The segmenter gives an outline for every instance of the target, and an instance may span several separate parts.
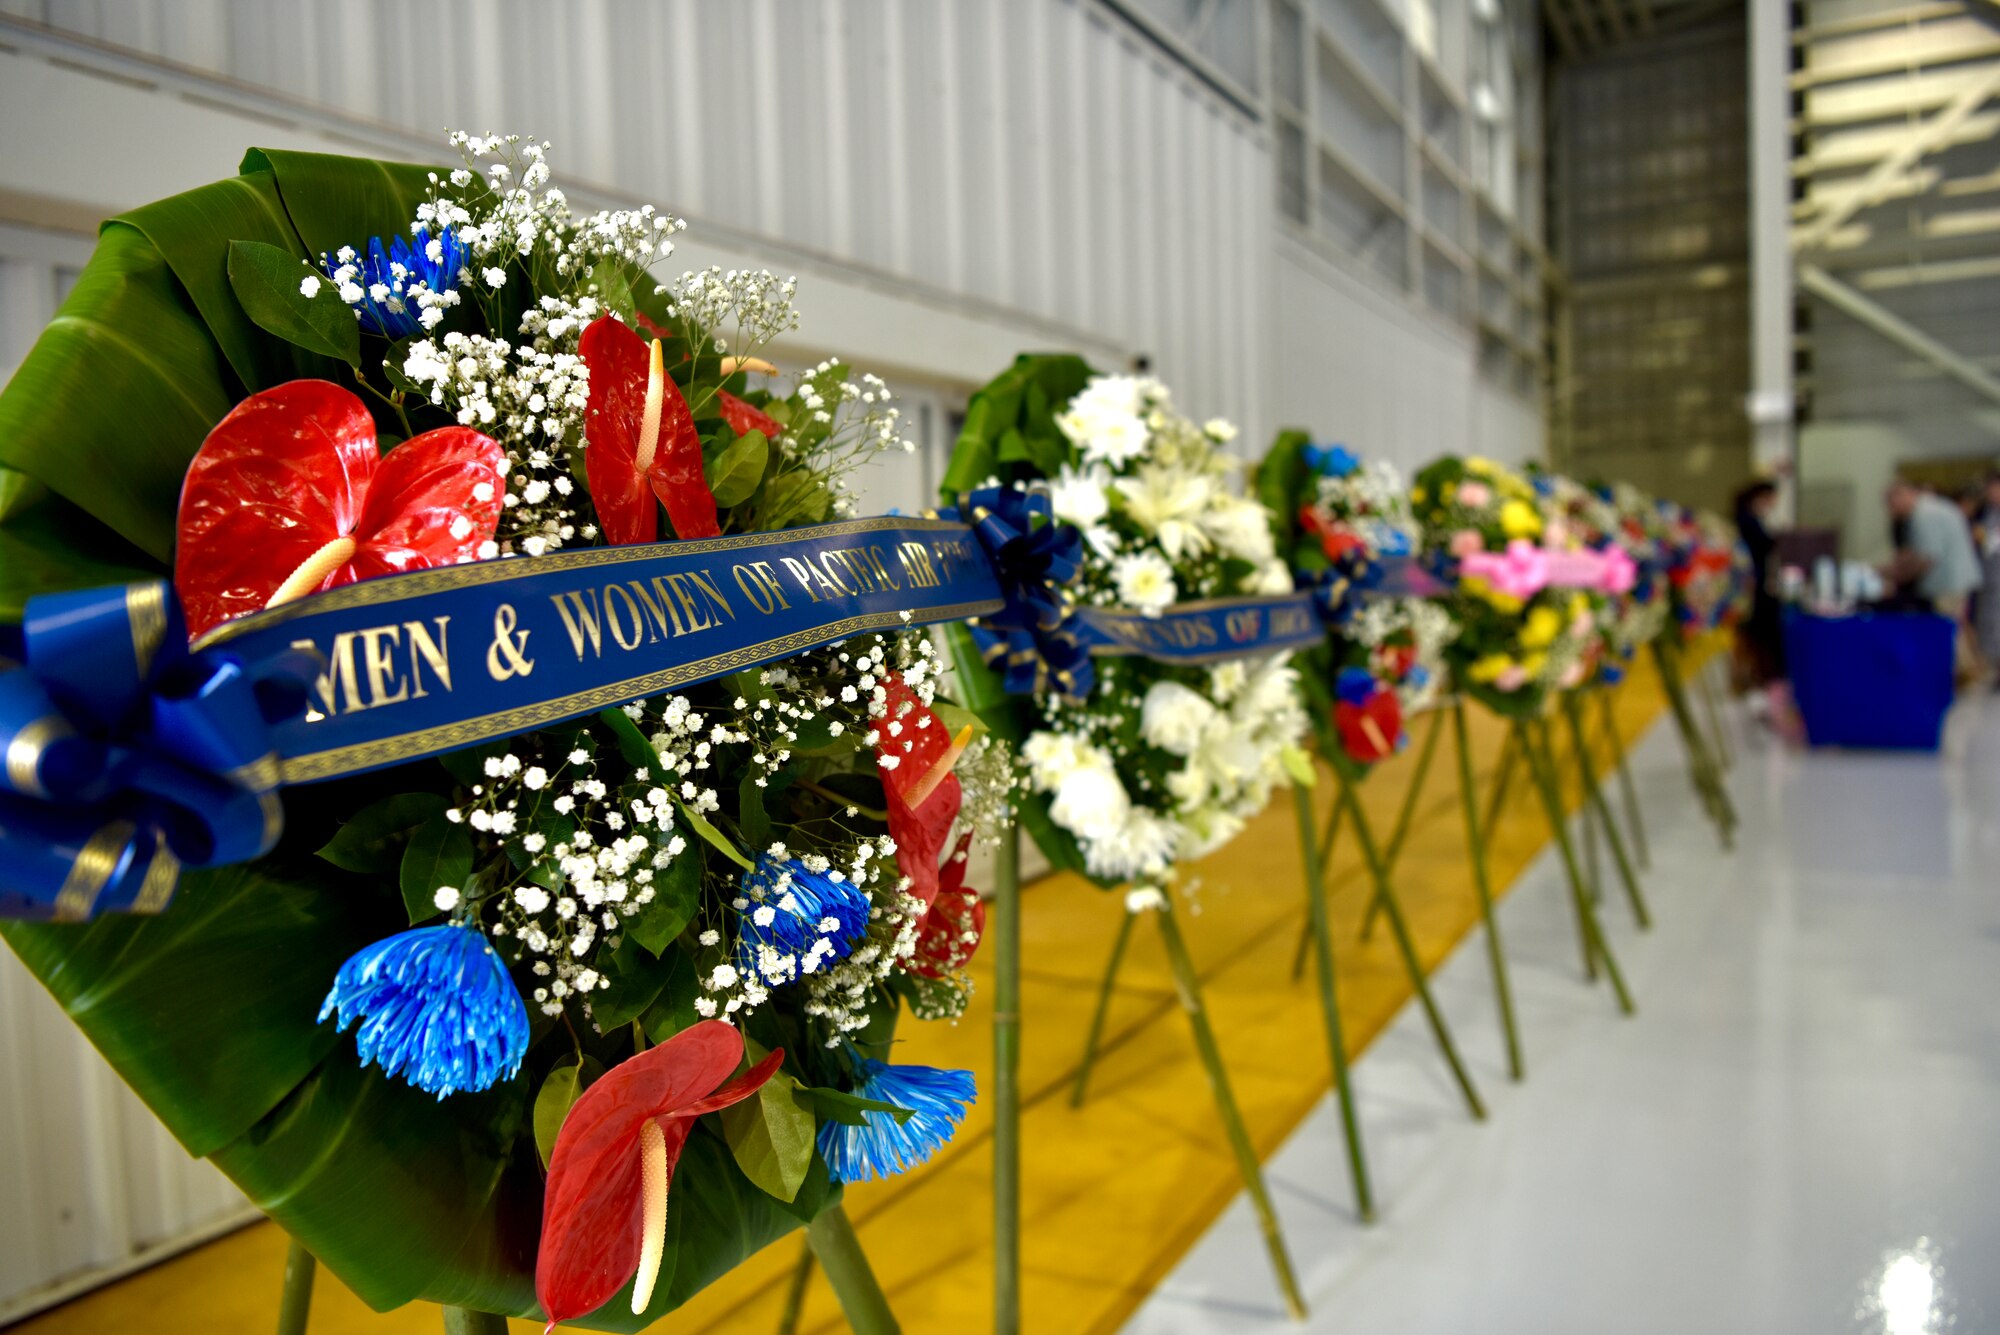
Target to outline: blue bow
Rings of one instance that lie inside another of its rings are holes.
[[[1346,553],[1326,569],[1314,571],[1294,570],[1295,586],[1312,591],[1323,623],[1334,628],[1344,628],[1359,611],[1365,599],[1380,588],[1385,574],[1383,565],[1370,557],[1364,549],[1357,547]]]
[[[1335,690],[1337,698],[1342,702],[1357,706],[1365,705],[1372,697],[1384,688],[1372,673],[1364,669],[1353,667],[1342,668],[1336,677]]]
[[[300,712],[318,669],[314,656],[294,651],[252,668],[223,650],[190,655],[181,611],[168,584],[154,582],[35,597],[28,602],[21,628],[8,634],[10,655],[25,663],[0,675],[0,916],[82,921],[104,911],[158,913],[171,897],[181,865],[208,866],[254,859],[274,845],[282,826],[277,759],[266,726]]]
[[[1009,487],[986,487],[969,493],[960,507],[939,512],[941,517],[970,523],[997,576],[1007,606],[1000,612],[974,621],[969,628],[984,658],[1000,672],[1004,689],[1011,694],[1027,694],[1052,688],[1068,699],[1084,699],[1094,686],[1094,668],[1087,643],[1068,624],[1073,613],[1061,588],[1077,576],[1083,564],[1083,539],[1075,526],[1055,521],[1047,494]]]

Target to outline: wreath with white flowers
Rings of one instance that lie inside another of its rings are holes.
[[[1179,601],[1290,591],[1290,573],[1276,551],[1263,507],[1234,489],[1235,462],[1223,449],[1235,431],[1221,420],[1198,425],[1176,410],[1166,387],[1150,377],[1093,374],[1079,358],[1027,356],[976,395],[945,483],[948,496],[985,484],[1048,485],[1054,516],[1082,530],[1085,559],[1071,588],[1077,602],[1156,615]],[[1134,656],[1096,659],[1094,688],[1080,701],[1044,693],[1025,705],[1020,754],[1035,802],[1023,821],[1059,865],[1073,865],[1101,883],[1164,882],[1179,863],[1219,848],[1266,804],[1307,726],[1288,654],[1198,666],[1165,664]]]

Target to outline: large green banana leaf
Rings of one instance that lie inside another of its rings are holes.
[[[351,1041],[315,1019],[334,972],[351,952],[407,925],[397,889],[312,857],[337,820],[366,799],[354,789],[325,785],[287,794],[288,833],[276,852],[255,865],[186,874],[171,909],[158,918],[111,918],[81,926],[4,924],[0,934],[190,1153],[206,1156],[373,1307],[384,1309],[417,1299],[530,1316],[543,1178],[530,1133],[530,1080],[441,1101],[358,1065]],[[250,322],[233,296],[226,270],[229,241],[256,240],[306,256],[405,230],[428,185],[427,167],[261,149],[247,155],[240,175],[111,219],[75,289],[0,397],[0,617],[15,619],[32,594],[135,578],[168,570],[181,477],[209,429],[245,394],[306,374],[346,382],[350,369],[275,340]],[[820,1163],[789,1206],[745,1179],[721,1139],[704,1125],[690,1140],[673,1182],[666,1256],[651,1311],[642,1319],[617,1300],[584,1324],[638,1329],[822,1209],[835,1196]],[[372,775],[367,797],[395,779]]]

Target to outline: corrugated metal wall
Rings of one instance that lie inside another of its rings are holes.
[[[1086,0],[713,0],[665,5],[644,0],[450,0],[414,6],[399,0],[3,0],[1,11],[442,140],[443,127],[532,133],[555,142],[557,173],[661,202],[707,226],[775,239],[947,295],[995,304],[1148,356],[1194,410],[1207,415],[1254,402],[1265,314],[1263,268],[1272,187],[1259,127],[1129,25]]]

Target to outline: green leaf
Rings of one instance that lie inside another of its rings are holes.
[[[933,711],[946,727],[949,734],[955,738],[968,725],[974,729],[973,741],[988,733],[991,729],[985,720],[975,711],[943,699],[936,699],[933,704]]]
[[[717,457],[706,464],[704,471],[716,504],[724,508],[732,507],[750,498],[763,478],[770,452],[768,439],[759,429],[734,439]]]
[[[1287,772],[1298,786],[1308,789],[1316,785],[1317,777],[1310,756],[1303,748],[1288,742],[1281,749],[1281,760]]]
[[[263,330],[310,351],[360,367],[360,332],[353,310],[341,301],[331,280],[287,250],[261,242],[240,240],[230,243],[228,265],[229,282],[246,314]],[[310,281],[315,295],[307,297],[301,287]]]
[[[533,1109],[533,1127],[537,1150],[544,1169],[548,1168],[561,1127],[575,1101],[586,1088],[604,1073],[602,1064],[585,1054],[580,1060],[574,1056],[564,1057],[545,1078],[536,1096]]]
[[[888,1102],[868,1099],[835,1088],[798,1086],[793,1091],[793,1098],[821,1120],[858,1127],[867,1125],[867,1113],[882,1113],[893,1117],[900,1126],[915,1115],[915,1110]]]
[[[702,872],[702,856],[698,846],[689,846],[654,875],[653,899],[625,924],[624,932],[656,956],[664,953],[684,929],[698,907]]]
[[[622,317],[629,317],[636,305],[632,283],[623,266],[614,262],[601,261],[591,270],[590,281],[597,285],[599,299],[607,309],[617,312]]]
[[[754,849],[764,849],[771,841],[771,823],[766,808],[764,787],[758,783],[759,775],[753,769],[745,772],[739,782],[737,819],[739,828],[746,842]]]
[[[603,969],[605,987],[589,994],[591,1018],[601,1032],[608,1032],[631,1023],[653,1006],[668,978],[672,959],[681,957],[677,953],[664,960],[658,957],[627,932]]]
[[[612,733],[622,759],[634,768],[648,768],[657,772],[660,766],[659,758],[650,741],[620,706],[601,710],[597,717]]]
[[[443,815],[448,800],[431,792],[398,793],[364,807],[345,823],[316,855],[337,867],[356,873],[385,875],[397,869],[401,860],[400,849],[415,828]]]
[[[435,892],[442,887],[462,889],[471,875],[474,851],[470,836],[463,825],[446,820],[441,812],[425,820],[410,837],[400,863],[399,882],[409,921],[414,924],[436,917],[440,912],[435,901]]]
[[[724,835],[699,812],[684,802],[676,793],[673,798],[682,820],[701,837],[745,871],[754,870],[754,864]]]
[[[120,540],[118,536],[39,482],[11,469],[0,468],[0,622],[18,622],[27,601],[40,594],[156,579],[167,573],[162,566]]]
[[[656,1044],[693,1025],[701,1018],[693,1004],[700,991],[694,958],[683,952],[674,952],[665,956],[667,973],[656,999],[639,1020],[649,1040]]]
[[[759,1090],[757,1096],[721,1110],[719,1119],[735,1162],[749,1180],[779,1201],[794,1201],[813,1161],[815,1124],[813,1114],[793,1097],[797,1081],[780,1069]],[[753,1063],[766,1055],[760,1045],[746,1039],[749,1058]]]

